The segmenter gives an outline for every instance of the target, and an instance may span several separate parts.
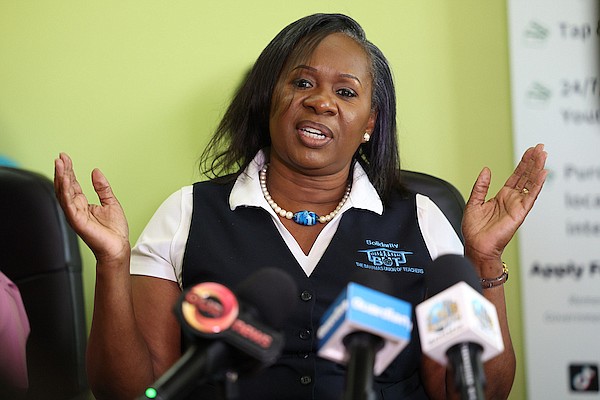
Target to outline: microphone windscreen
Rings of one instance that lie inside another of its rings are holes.
[[[433,296],[437,294],[459,282],[463,281],[482,295],[482,290],[479,278],[472,263],[465,257],[455,254],[447,254],[441,256],[434,260],[426,274],[425,279],[429,297]]]
[[[263,322],[274,329],[280,329],[286,319],[293,310],[298,293],[297,285],[288,273],[276,268],[265,268],[258,271],[247,278],[238,285],[235,292],[238,298],[248,305],[254,308],[258,311]]]

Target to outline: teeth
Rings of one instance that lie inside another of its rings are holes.
[[[324,138],[325,136],[322,132],[316,129],[310,128],[301,128],[301,131],[303,131],[305,136],[318,139]]]

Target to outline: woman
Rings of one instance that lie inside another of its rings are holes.
[[[303,294],[285,327],[286,347],[278,363],[255,378],[241,381],[243,398],[339,398],[343,389],[344,369],[315,355],[314,334],[321,316],[357,268],[357,254],[373,247],[368,243],[385,243],[413,253],[405,265],[424,268],[441,253],[463,253],[461,242],[437,207],[426,197],[405,192],[401,187],[396,133],[394,88],[387,61],[376,47],[366,40],[361,27],[347,16],[317,14],[294,22],[279,33],[262,53],[231,104],[203,158],[215,179],[184,188],[171,196],[157,211],[131,253],[125,216],[105,177],[96,169],[91,177],[101,205],[89,205],[76,180],[71,161],[64,153],[56,161],[55,190],[68,219],[97,257],[95,306],[88,348],[88,376],[97,398],[131,398],[139,394],[181,356],[180,326],[171,311],[183,289],[199,281],[218,281],[233,286],[250,273],[271,261],[295,278]],[[535,202],[546,176],[543,145],[528,150],[510,178],[495,197],[485,202],[491,175],[486,167],[476,181],[463,218],[464,253],[472,259],[481,278],[489,281],[503,275],[501,253]],[[450,398],[457,395],[444,368],[421,355],[416,338],[374,383],[380,398]],[[506,398],[514,380],[515,360],[508,329],[502,284],[483,291],[498,309],[505,345],[504,353],[486,363],[487,398]],[[388,274],[398,297],[416,304],[425,298],[422,276],[379,271],[365,263],[359,264],[370,272]],[[210,386],[200,388],[202,398],[211,398]]]

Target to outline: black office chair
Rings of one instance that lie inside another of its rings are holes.
[[[26,399],[67,400],[90,398],[85,371],[85,352],[87,332],[84,303],[81,259],[76,234],[70,229],[56,200],[52,182],[44,176],[31,172],[14,168],[0,167],[0,268],[19,288],[30,323],[31,330],[27,346],[27,361],[29,377],[29,388]]]
[[[461,229],[462,218],[465,205],[464,199],[459,191],[451,184],[444,180],[425,173],[403,170],[401,172],[401,178],[404,185],[408,190],[428,196],[441,210],[448,219],[451,224],[463,243],[464,241]]]

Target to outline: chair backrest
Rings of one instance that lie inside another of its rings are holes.
[[[448,219],[460,238],[464,243],[461,227],[463,213],[465,205],[464,199],[459,191],[453,185],[446,181],[428,174],[405,170],[401,170],[401,177],[404,185],[408,190],[428,196],[441,210]]]
[[[42,175],[14,168],[0,167],[0,269],[18,286],[29,319],[31,330],[27,346],[27,360],[29,379],[28,399],[81,399],[90,397],[85,372],[85,352],[87,332],[83,292],[81,258],[76,235],[68,225],[55,197],[52,181]]]

